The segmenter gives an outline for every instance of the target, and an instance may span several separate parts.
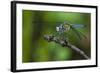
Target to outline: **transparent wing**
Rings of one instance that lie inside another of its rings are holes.
[[[75,34],[80,38],[78,39],[82,39],[84,36],[85,40],[87,37],[81,32],[76,29],[72,26],[69,27],[73,30],[73,32],[77,33]]]
[[[70,30],[71,28],[73,32],[77,34],[76,35],[80,38],[78,39],[82,39],[84,36],[85,40],[87,37],[82,33],[75,28],[81,28],[85,27],[85,25],[77,24],[73,24],[73,25],[67,22],[62,23],[65,24],[66,26],[66,24],[70,26]]]

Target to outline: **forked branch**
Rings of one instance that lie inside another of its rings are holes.
[[[71,44],[66,40],[63,40],[59,39],[56,37],[52,35],[44,35],[44,39],[48,41],[49,42],[51,42],[52,41],[61,45],[64,47],[66,47],[70,48],[74,50],[81,55],[86,59],[90,59],[89,58],[82,50],[75,46]]]

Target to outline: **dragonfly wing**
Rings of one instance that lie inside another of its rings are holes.
[[[73,30],[74,33],[75,31],[76,35],[80,38],[78,39],[82,39],[83,36],[86,40],[87,37],[82,33],[76,29],[72,26],[69,27]]]

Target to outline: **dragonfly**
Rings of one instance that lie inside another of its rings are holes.
[[[55,36],[59,39],[63,40],[67,40],[67,42],[69,38],[68,37],[68,32],[69,34],[71,29],[77,36],[80,40],[84,37],[85,38],[87,38],[83,33],[77,30],[77,28],[79,28],[83,29],[87,26],[86,25],[80,24],[73,24],[66,21],[64,22],[33,22],[40,25],[45,24],[45,25],[48,24],[52,24],[57,25],[53,28],[56,29],[56,33],[55,31],[54,36]],[[72,35],[74,36],[73,33]]]
[[[75,28],[81,28],[82,29],[86,27],[85,25],[79,24],[72,24],[68,22],[64,22],[62,23],[57,26],[56,27],[57,34],[56,35],[60,38],[58,39],[68,40],[68,39],[67,35],[66,37],[67,33],[71,33],[69,31],[71,30],[77,35],[79,39],[82,39],[82,35],[85,39],[87,37],[82,33]],[[73,36],[74,36],[74,35],[73,34]]]

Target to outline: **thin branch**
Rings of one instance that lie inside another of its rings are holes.
[[[86,59],[90,59],[89,58],[82,50],[75,46],[71,44],[66,40],[63,40],[59,39],[56,37],[52,35],[44,35],[44,39],[48,41],[49,42],[51,42],[52,41],[61,45],[64,47],[66,47],[70,48],[74,50],[81,55]]]

